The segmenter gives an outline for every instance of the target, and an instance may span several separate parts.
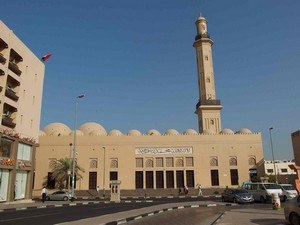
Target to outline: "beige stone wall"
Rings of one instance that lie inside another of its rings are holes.
[[[249,158],[254,157],[257,163],[263,159],[261,133],[255,134],[230,134],[206,135],[202,134],[190,135],[166,135],[154,136],[150,135],[132,136],[125,135],[119,136],[77,136],[77,156],[79,165],[85,169],[82,181],[78,181],[77,185],[77,189],[87,190],[89,184],[88,177],[90,171],[97,171],[97,175],[98,185],[103,189],[103,176],[104,146],[106,151],[105,166],[105,188],[109,188],[109,171],[118,171],[118,179],[121,180],[121,189],[135,189],[135,171],[141,171],[194,170],[194,175],[195,185],[200,182],[203,187],[211,187],[210,169],[215,169],[219,170],[219,179],[220,183],[219,187],[231,186],[230,173],[230,169],[238,169],[239,177],[239,186],[244,181],[249,180],[249,169],[254,167],[249,164]],[[40,137],[40,145],[37,149],[36,160],[35,189],[41,188],[44,179],[50,171],[49,164],[50,160],[57,159],[70,156],[70,148],[69,144],[73,142],[73,137],[65,135],[55,136],[44,135]],[[143,155],[136,155],[134,149],[138,147],[149,147],[153,148],[164,147],[192,147],[193,151],[192,154],[185,154]],[[168,167],[166,164],[166,157],[174,157],[174,167]],[[156,167],[156,162],[155,158],[163,157],[164,167]],[[143,158],[144,167],[140,168],[136,168],[136,158]],[[97,160],[98,164],[98,169],[91,169],[90,164],[91,160]],[[193,157],[193,166],[186,165],[186,157]],[[118,164],[118,168],[111,169],[111,160],[117,160]],[[229,163],[230,158],[234,158],[238,161],[236,166],[230,166]],[[153,159],[153,167],[146,167],[146,163],[147,159]],[[183,167],[175,165],[177,159],[183,159],[184,162]],[[211,161],[215,157],[218,161],[218,166],[211,166]],[[176,187],[176,177],[175,179],[175,189]]]
[[[0,53],[6,58],[6,63],[0,63],[0,69],[5,73],[0,78],[0,85],[3,89],[0,93],[0,118],[3,114],[3,106],[5,102],[18,110],[12,114],[13,122],[17,125],[13,129],[16,132],[20,134],[24,137],[31,137],[37,140],[39,131],[42,97],[44,74],[45,66],[15,34],[0,20],[0,39],[7,44],[7,48],[0,49]],[[16,102],[5,95],[5,91],[8,81],[8,75],[14,82],[18,82],[21,84],[13,89],[19,98]],[[22,61],[18,62],[17,65],[21,71],[21,74],[19,75],[9,69],[9,63],[11,56],[11,51],[12,49],[20,56],[22,57]],[[1,125],[1,129],[11,129],[10,127]]]

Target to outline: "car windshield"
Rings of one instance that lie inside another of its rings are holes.
[[[286,190],[295,190],[293,186],[291,185],[283,185],[282,188]]]
[[[275,184],[264,184],[265,188],[268,189],[281,189],[279,185]]]
[[[242,189],[237,189],[239,190],[235,190],[234,193],[237,194],[247,194],[248,192],[247,191]]]

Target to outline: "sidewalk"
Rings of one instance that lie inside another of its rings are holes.
[[[247,208],[243,209],[233,209],[229,211],[226,211],[221,217],[215,224],[216,225],[233,225],[237,224],[250,225],[285,225],[290,224],[285,220],[284,216],[284,212],[283,208],[279,210],[272,210],[271,207],[269,209],[265,208],[263,209],[259,208],[251,209]]]

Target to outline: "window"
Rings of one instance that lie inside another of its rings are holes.
[[[55,187],[55,179],[52,178],[52,172],[48,172],[47,181],[47,188],[50,189],[54,189]]]
[[[238,170],[236,169],[232,169],[230,170],[231,180],[231,185],[238,185]]]
[[[184,166],[183,163],[183,159],[177,159],[176,162],[176,167],[183,167]]]
[[[110,173],[110,181],[114,180],[118,180],[118,172],[112,171]]]
[[[210,162],[210,166],[218,166],[218,160],[215,156],[214,158],[211,158]]]
[[[267,169],[267,173],[273,173],[273,169]]]
[[[118,161],[116,159],[112,159],[110,163],[110,168],[118,168]]]
[[[192,170],[187,170],[186,173],[186,178],[187,186],[190,187],[194,187],[194,171]]]
[[[156,157],[156,167],[163,167],[163,158],[162,157],[158,157],[157,159]]]
[[[230,158],[229,163],[230,166],[237,166],[237,159],[235,157],[231,157],[233,158]]]
[[[97,172],[89,172],[89,189],[96,189],[97,185]]]
[[[147,159],[146,162],[146,167],[153,167],[153,160],[151,159]]]
[[[286,169],[281,169],[282,174],[283,173],[287,173],[289,171]]]
[[[167,188],[174,188],[174,172],[172,171],[166,171],[166,178]]]
[[[163,171],[156,171],[156,188],[164,188],[164,182]]]
[[[31,147],[30,145],[26,145],[26,144],[19,143],[18,148],[18,153],[17,158],[18,160],[22,160],[31,161]]]
[[[177,184],[177,188],[180,188],[178,187],[183,188],[184,186],[184,171],[176,171],[176,178]]]
[[[1,137],[0,150],[0,157],[8,157],[8,159],[11,155],[11,150],[13,142],[13,141],[8,139],[2,138]]]
[[[97,167],[97,160],[93,159],[94,160],[90,160],[90,168],[92,169],[96,169]]]
[[[167,157],[166,160],[166,166],[169,167],[173,167],[174,166],[173,159],[172,157]]]
[[[136,167],[140,168],[143,167],[143,158],[136,158]]]
[[[153,171],[146,171],[146,188],[151,188],[149,189],[153,188],[153,183],[154,185],[153,180],[154,180],[153,177],[154,179],[153,175]]]
[[[135,179],[136,189],[143,189],[143,171],[136,171],[135,175]]]
[[[193,161],[193,157],[186,157],[186,166],[189,167],[193,167],[194,166]]]
[[[255,157],[249,157],[248,164],[252,166],[255,165],[256,165],[256,161]]]
[[[219,179],[218,170],[211,170],[211,185],[214,186],[219,186]]]

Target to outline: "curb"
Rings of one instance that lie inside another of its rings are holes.
[[[61,204],[45,205],[35,206],[21,207],[2,209],[0,209],[0,213],[3,212],[14,211],[18,211],[30,209],[34,209],[51,208],[62,207],[77,206],[84,205],[101,204],[106,204],[113,203],[115,202],[105,201],[95,201],[91,202],[85,202],[71,203]],[[148,202],[146,203],[153,202],[153,200],[149,200],[143,201],[136,200],[132,201],[131,200],[129,201],[121,201],[124,203],[143,203]]]
[[[210,204],[202,205],[198,204],[192,205],[181,206],[166,208],[159,210],[153,211],[151,212],[138,215],[129,217],[119,220],[113,221],[106,223],[100,224],[103,225],[117,225],[126,223],[130,221],[137,220],[147,217],[152,216],[156,214],[160,214],[166,212],[172,211],[175,210],[179,210],[189,208],[198,208],[202,207],[203,208],[221,206],[235,206],[238,204],[230,203],[225,203],[223,204]],[[214,221],[214,223],[216,222],[218,221]]]

